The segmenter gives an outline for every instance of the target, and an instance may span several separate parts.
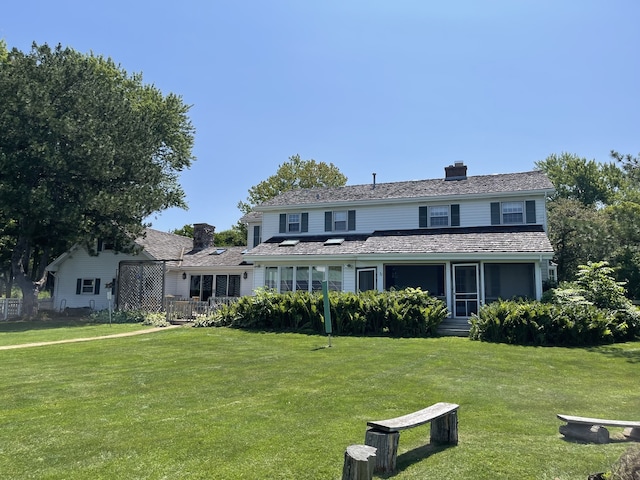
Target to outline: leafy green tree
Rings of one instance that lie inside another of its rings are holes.
[[[249,213],[255,206],[284,192],[300,188],[329,187],[337,187],[344,186],[348,178],[342,174],[338,168],[331,163],[317,162],[313,159],[307,160],[302,160],[299,155],[294,155],[281,165],[275,174],[249,189],[247,201],[239,201],[238,208],[245,214]]]
[[[0,201],[4,218],[15,222],[11,230],[0,224],[0,235],[11,236],[11,267],[16,283],[22,289],[26,315],[31,312],[38,292],[45,281],[44,269],[51,257],[74,243],[83,243],[91,252],[96,238],[105,238],[114,242],[123,251],[131,248],[132,240],[142,232],[144,219],[153,213],[174,206],[185,207],[184,193],[178,182],[178,173],[191,165],[194,129],[187,115],[189,107],[175,94],[164,95],[154,86],[143,84],[141,74],[130,75],[111,60],[59,46],[55,48],[34,43],[30,52],[24,53],[15,48],[0,57]]]
[[[606,258],[610,249],[612,238],[607,216],[605,212],[594,207],[585,205],[578,200],[570,198],[558,198],[548,204],[548,229],[549,237],[554,249],[558,266],[558,280],[563,281],[572,280],[577,272],[580,265],[590,261],[598,261]]]
[[[246,246],[246,232],[241,227],[239,223],[230,229],[215,233],[214,234],[214,244],[219,247],[226,246]],[[194,231],[193,226],[188,224],[178,229],[172,230],[171,233],[188,237],[193,239]]]
[[[588,161],[573,154],[563,153],[559,155],[553,154],[542,161],[536,162],[536,167],[545,172],[554,185],[556,191],[552,200],[559,198],[566,198],[578,200],[585,205],[605,205],[611,203],[623,182],[624,172],[613,163],[599,163],[594,160]]]

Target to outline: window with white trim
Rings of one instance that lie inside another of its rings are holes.
[[[347,224],[348,216],[347,211],[334,211],[333,214],[333,231],[347,231]]]
[[[298,213],[294,213],[292,214],[288,214],[287,223],[287,231],[290,232],[294,233],[296,232],[300,232],[301,228],[300,227],[300,214]]]
[[[101,282],[99,278],[78,278],[76,284],[76,295],[98,295],[100,292],[100,284]]]
[[[429,216],[429,225],[433,227],[440,226],[449,226],[449,206],[431,206],[428,208]]]
[[[520,224],[524,223],[524,204],[520,200],[515,202],[502,202],[501,204],[502,224]]]

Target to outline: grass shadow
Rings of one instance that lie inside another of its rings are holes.
[[[95,323],[89,321],[85,318],[64,317],[66,318],[39,319],[35,320],[11,320],[0,322],[0,333],[15,333],[39,330],[50,330],[59,328],[80,327]]]
[[[408,468],[412,465],[428,458],[447,449],[455,447],[457,445],[445,444],[426,444],[398,455],[396,462],[396,469],[394,473],[378,474],[376,478],[392,478]]]
[[[640,350],[629,350],[619,347],[611,346],[599,347],[594,347],[587,349],[591,352],[599,353],[609,357],[614,358],[624,359],[628,362],[633,364],[640,363]]]

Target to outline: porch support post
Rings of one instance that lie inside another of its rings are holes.
[[[535,292],[536,300],[541,300],[542,294],[542,284],[541,265],[541,261],[534,261],[534,274],[535,288]]]
[[[452,281],[452,265],[450,261],[446,261],[445,264],[445,286],[446,304],[448,311],[452,314],[449,316],[454,317],[453,298],[453,293],[454,287]]]

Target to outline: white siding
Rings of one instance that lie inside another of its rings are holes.
[[[54,295],[54,309],[68,308],[91,307],[97,310],[108,309],[107,290],[106,284],[111,282],[117,275],[118,262],[125,260],[139,260],[143,257],[126,254],[115,254],[109,251],[100,252],[98,256],[90,256],[84,248],[75,248],[60,266],[55,274]],[[78,278],[83,279],[100,279],[100,290],[98,295],[90,294],[76,294],[76,283]]]
[[[422,202],[348,207],[332,209],[337,210],[356,209],[356,230],[348,232],[333,232],[337,235],[341,233],[370,233],[377,230],[396,230],[415,229],[419,228],[419,206],[459,204],[460,208],[460,227],[486,226],[491,225],[491,202],[536,200],[536,223],[546,226],[545,201],[543,196],[529,197],[490,198],[466,200],[453,200],[449,203],[440,201],[429,203]],[[313,235],[324,234],[324,214],[330,208],[316,208],[305,210],[309,215],[309,231],[297,235]],[[263,217],[263,226],[262,239],[266,240],[279,234],[279,212],[264,212]]]

